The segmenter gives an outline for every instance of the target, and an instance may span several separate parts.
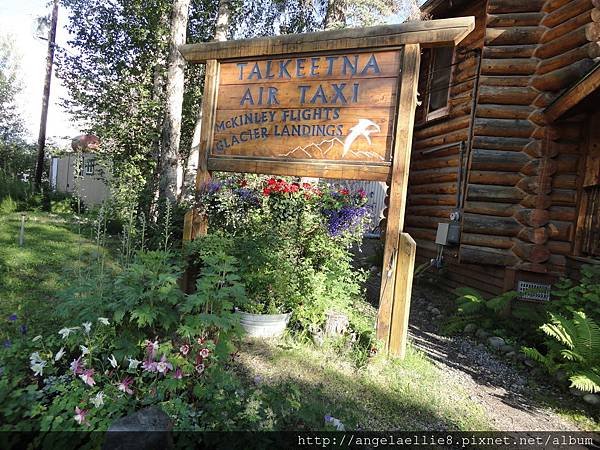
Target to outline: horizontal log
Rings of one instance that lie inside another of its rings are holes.
[[[524,146],[523,150],[526,154],[532,157],[537,158],[547,156],[547,146],[542,145],[542,140],[531,140]]]
[[[482,118],[514,119],[527,119],[532,112],[532,108],[530,106],[522,105],[503,105],[479,104],[477,107],[476,116]]]
[[[543,44],[559,38],[564,35],[588,23],[592,22],[591,9],[586,9],[578,15],[573,15],[567,20],[555,26],[553,26],[544,33],[540,39],[540,43]],[[569,5],[566,9],[570,13],[577,11]],[[590,0],[582,0],[586,2]],[[546,16],[547,20],[550,16]]]
[[[576,205],[577,201],[577,191],[573,190],[563,189],[553,189],[551,193],[552,203],[553,205],[564,206],[572,206]]]
[[[506,46],[488,46],[484,47],[483,52],[483,58],[493,58],[497,59],[502,58],[531,58],[533,55],[537,45],[510,45]]]
[[[537,264],[542,263],[548,260],[550,256],[550,250],[546,247],[542,245],[535,244],[518,241],[516,241],[511,250],[517,256],[524,261],[532,262]]]
[[[529,105],[538,96],[538,92],[534,89],[529,87],[515,87],[491,86],[481,85],[479,93],[479,103],[502,104]]]
[[[502,204],[500,203],[483,202],[469,201],[468,198],[465,203],[464,210],[465,213],[470,213],[478,215],[484,215],[500,217],[512,217],[514,214],[521,206],[509,203]]]
[[[544,91],[558,91],[567,87],[584,76],[595,63],[589,59],[584,59],[554,71],[533,78],[531,83],[534,88]]]
[[[585,44],[594,39],[588,39],[587,28],[593,25],[590,23],[568,33],[559,39],[540,45],[534,53],[534,56],[540,59],[548,59],[577,47]]]
[[[473,147],[477,148],[493,150],[510,151],[521,152],[531,142],[536,142],[525,138],[520,138],[485,136],[475,136],[473,140]]]
[[[445,168],[429,170],[422,170],[420,171],[410,170],[409,185],[416,185],[438,183],[443,182],[456,181],[458,176],[456,168],[451,167]]]
[[[550,261],[550,257],[547,262],[543,263],[521,262],[513,266],[513,270],[514,269],[520,272],[530,272],[544,274],[549,274],[548,263]]]
[[[466,141],[468,137],[468,129],[461,129],[444,135],[434,136],[430,138],[418,140],[414,141],[413,148],[417,150],[431,148],[439,146],[453,143],[457,143],[461,141]]]
[[[577,190],[577,182],[578,180],[577,175],[567,174],[559,174],[552,178],[552,187],[555,189],[564,189]]]
[[[536,58],[528,58],[524,59],[518,58],[510,58],[508,59],[482,59],[481,72],[484,75],[530,75],[535,73],[538,62]]]
[[[523,166],[530,161],[529,155],[519,152],[509,152],[493,150],[477,149],[473,149],[471,159],[471,170],[511,171],[516,173],[520,171]]]
[[[488,28],[486,29],[484,41],[485,45],[513,45],[534,44],[538,43],[545,30],[545,27],[534,26],[530,27],[516,27],[494,28]]]
[[[456,195],[443,195],[421,194],[414,194],[407,198],[407,205],[414,205],[433,206],[437,205],[442,206],[456,206]]]
[[[556,162],[550,159],[534,159],[536,160],[529,161],[526,165],[522,167],[521,172],[522,173],[529,176],[542,175],[546,177],[550,176],[556,172],[557,166]]]
[[[492,119],[478,118],[475,120],[474,131],[477,135],[526,138],[532,135],[534,128],[533,124],[527,120],[499,119]]]
[[[556,27],[572,18],[590,10],[590,0],[572,0],[572,1],[564,5],[560,8],[546,15],[541,21],[540,25],[550,28]]]
[[[548,249],[552,254],[567,255],[572,254],[572,243],[568,242],[551,240],[546,244]]]
[[[527,76],[480,76],[480,86],[492,86],[515,87],[528,87],[531,77]]]
[[[567,154],[559,154],[555,159],[557,166],[557,172],[562,173],[578,173],[578,167],[580,159],[579,155]]]
[[[591,42],[580,47],[578,47],[565,53],[546,60],[542,60],[538,65],[537,70],[537,75],[542,75],[564,67],[583,59],[594,59],[600,57],[600,43],[596,42]]]
[[[547,0],[543,6],[542,11],[542,12],[547,13],[551,13],[572,1],[573,0]]]
[[[521,206],[530,209],[547,209],[552,205],[552,201],[550,196],[545,194],[527,194],[520,202]]]
[[[524,198],[526,194],[516,187],[493,185],[487,185],[469,184],[467,191],[467,198],[471,201],[484,201],[506,203],[518,203]]]
[[[421,128],[415,129],[414,134],[414,138],[418,140],[426,139],[436,135],[444,134],[468,127],[471,118],[467,116],[461,116],[453,119],[435,123]]]
[[[423,216],[435,218],[448,220],[454,208],[449,207],[431,206],[421,206],[411,205],[406,207],[407,217],[410,215],[419,216]],[[436,221],[439,222],[439,220]]]
[[[550,219],[550,215],[548,210],[534,209],[527,209],[523,208],[516,211],[514,216],[517,221],[524,225],[535,228],[544,226],[548,223]]]
[[[460,164],[456,155],[449,155],[449,156],[415,160],[411,164],[411,171],[421,170],[426,169],[432,169],[450,167],[456,167]]]
[[[481,234],[469,233],[461,233],[461,244],[489,247],[493,248],[508,249],[512,247],[514,242],[513,238],[504,236],[494,236]]]
[[[548,118],[544,115],[543,110],[539,109],[534,109],[528,117],[527,119],[535,125],[539,127],[543,127],[547,126],[549,123]]]
[[[540,21],[544,16],[544,14],[540,12],[528,12],[526,13],[491,14],[488,14],[487,19],[487,27],[502,27],[525,26],[535,26],[539,25]]]
[[[413,227],[423,229],[431,229],[436,230],[441,220],[439,218],[435,218],[424,216],[405,215],[405,226],[409,227]]]
[[[435,242],[436,234],[436,230],[430,229],[426,229],[414,227],[407,227],[406,230],[410,235],[414,239],[421,239],[426,241]]]
[[[515,237],[523,227],[514,217],[490,216],[468,213],[463,214],[463,231],[478,234],[483,234],[501,236],[508,236]]]
[[[567,264],[567,260],[564,255],[560,255],[552,254],[547,264],[550,266],[550,270],[557,271],[556,276],[564,276],[565,272],[565,267]]]
[[[497,249],[486,247],[470,245],[460,245],[459,260],[462,263],[483,264],[487,265],[508,266],[515,264],[520,260],[509,250],[501,249]]]
[[[535,107],[540,108],[544,108],[548,106],[558,97],[559,93],[545,92],[541,92],[535,99],[531,104]]]
[[[528,227],[522,229],[519,233],[517,237],[521,240],[526,242],[530,242],[536,244],[541,245],[547,242],[550,236],[550,233],[547,227],[543,227],[533,228]]]
[[[574,222],[577,217],[577,211],[575,207],[559,206],[552,206],[549,210],[550,219],[554,221],[561,221]]]
[[[447,261],[448,277],[459,282],[464,280],[461,285],[471,286],[483,292],[488,292],[491,285],[499,289],[503,287],[504,280],[503,273],[503,269],[499,269],[495,267],[466,264],[458,264],[458,261],[452,260],[451,262]],[[477,287],[475,283],[479,283],[481,289]]]
[[[573,222],[565,221],[551,220],[548,226],[550,233],[551,237],[556,240],[571,241],[572,239],[574,227]]]
[[[487,10],[488,14],[510,14],[526,12],[539,12],[544,4],[546,0],[529,0],[525,1],[521,0],[490,0],[488,3],[488,8]]]
[[[447,182],[445,183],[426,184],[418,185],[414,185],[409,188],[409,195],[416,194],[428,194],[426,193],[435,194],[452,194],[457,192],[457,188],[456,183],[452,182]]]
[[[552,189],[551,181],[551,177],[524,176],[517,184],[517,188],[518,187],[528,193],[534,195],[549,194]]]
[[[471,170],[469,173],[469,183],[493,185],[515,186],[521,178],[520,173],[510,172],[502,172],[482,170]]]

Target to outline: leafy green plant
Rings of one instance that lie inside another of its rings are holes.
[[[552,292],[553,298],[548,307],[548,311],[559,314],[569,314],[584,308],[587,315],[596,321],[600,321],[600,265],[583,265],[580,274],[580,279],[577,283],[570,279],[566,278],[561,279],[554,287]]]
[[[543,364],[551,374],[562,368],[567,374],[571,382],[571,386],[587,392],[600,392],[600,326],[582,311],[574,311],[571,320],[561,315],[550,313],[550,322],[539,327],[548,337],[545,344],[548,350],[545,355],[535,348],[523,347],[522,352],[530,358]]]

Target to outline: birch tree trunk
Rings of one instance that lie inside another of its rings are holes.
[[[195,182],[195,178],[199,165],[199,151],[201,130],[202,114],[202,106],[200,106],[197,120],[195,124],[194,131],[190,153],[188,158],[182,190],[182,196],[188,194],[192,194],[194,189]],[[221,0],[218,10],[214,39],[216,41],[223,41],[227,40],[227,32],[229,28],[231,19],[230,0]]]
[[[174,0],[171,14],[166,91],[166,108],[162,134],[162,147],[160,163],[159,199],[173,202],[177,200],[181,184],[182,172],[180,168],[180,154],[179,150],[181,133],[181,123],[184,88],[184,76],[185,60],[178,49],[179,45],[185,44],[186,38],[186,33],[190,0]]]

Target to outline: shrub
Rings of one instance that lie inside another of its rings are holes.
[[[559,314],[550,314],[550,322],[539,327],[548,337],[545,344],[548,350],[545,355],[535,348],[525,347],[522,350],[528,357],[543,364],[549,372],[553,373],[560,369],[564,370],[571,382],[571,386],[587,392],[600,392],[600,326],[582,311],[574,311],[571,320]]]
[[[1,200],[0,201],[0,214],[10,214],[17,211],[17,203],[12,199],[13,198],[9,195]]]

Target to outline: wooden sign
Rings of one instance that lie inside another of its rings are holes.
[[[240,61],[221,64],[218,89],[214,135],[209,159],[222,157],[261,158],[283,161],[295,160],[385,164],[389,166],[393,140],[394,118],[402,51],[394,50],[381,52],[347,52],[328,55]]]
[[[455,45],[474,29],[474,17],[467,17],[364,28],[243,40],[184,45],[179,49],[189,62],[207,63],[203,100],[199,166],[196,183],[198,189],[209,179],[211,170],[283,175],[387,181],[390,185],[377,333],[391,355],[403,357],[405,350],[416,244],[403,230],[414,113],[417,102],[417,85],[421,45]],[[185,214],[184,239],[190,240],[207,230],[207,219],[193,210]]]

